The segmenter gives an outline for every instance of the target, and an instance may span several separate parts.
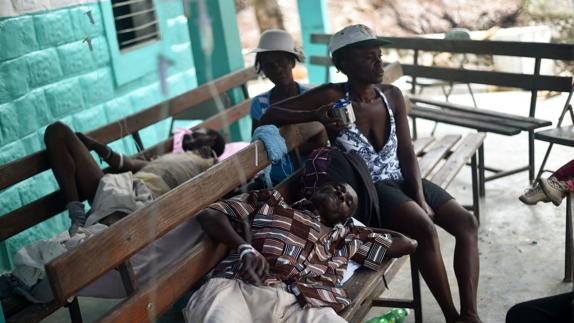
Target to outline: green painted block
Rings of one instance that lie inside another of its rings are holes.
[[[1,214],[5,214],[18,208],[22,206],[18,189],[16,186],[13,186],[8,188],[1,191],[0,194],[0,209]]]
[[[24,137],[20,140],[20,142],[27,155],[40,151],[42,148],[40,137],[39,137],[37,132],[36,132]]]
[[[183,77],[188,89],[193,89],[197,87],[198,85],[195,67],[192,67],[183,73],[184,77]]]
[[[93,70],[94,66],[93,57],[87,44],[86,44],[81,41],[77,41],[57,47],[58,54],[64,74],[69,76],[78,74],[84,72]]]
[[[5,80],[1,82],[4,83],[7,90],[9,94],[11,99],[15,99],[27,93],[29,89],[27,77],[28,77],[28,67],[26,59],[22,57],[6,61],[0,64],[0,80]]]
[[[71,18],[71,22],[75,32],[75,39],[84,39],[87,37],[95,37],[103,34],[104,32],[103,21],[101,15],[100,7],[96,4],[92,5],[81,6],[69,9],[69,13]],[[88,16],[88,12],[90,13],[93,19],[93,24],[90,20]]]
[[[165,33],[168,43],[172,45],[174,44],[178,44],[190,42],[189,34],[187,24],[187,19],[183,15],[167,20],[167,32]]]
[[[13,102],[14,107],[18,116],[19,130],[19,138],[23,137],[33,132],[43,125],[47,120],[43,120],[46,115],[41,115],[42,119],[38,119],[37,110],[47,110],[47,106],[42,91],[35,91]]]
[[[39,51],[26,55],[25,58],[28,64],[30,86],[34,88],[40,86],[47,84],[60,79],[63,75],[60,65],[60,63],[56,49],[50,47],[50,49]]]
[[[2,133],[2,140],[0,143],[0,147],[5,145],[17,139],[19,135],[18,118],[16,110],[14,105],[10,103],[0,105],[0,130]],[[3,146],[0,151],[4,150]]]
[[[45,88],[45,94],[48,105],[54,117],[59,118],[66,116],[76,111],[84,109],[84,104],[82,92],[82,88],[78,79],[70,79],[53,84]]]
[[[108,43],[104,37],[97,37],[92,40],[93,51],[91,52],[94,64],[97,67],[107,66],[110,62],[111,57],[109,50]]]
[[[21,17],[16,17],[0,20],[0,61],[4,61],[10,59],[15,58],[33,51],[37,50],[38,46],[34,26],[34,22],[32,16],[19,16]]]
[[[129,96],[125,96],[116,98],[105,103],[104,108],[107,118],[110,122],[121,119],[133,113],[134,111],[132,107],[131,100]]]
[[[41,48],[45,48],[70,42],[75,40],[75,31],[73,27],[68,9],[61,9],[63,10],[51,11],[35,15],[34,16],[34,23],[38,42]]]
[[[179,16],[181,16],[184,14],[183,1],[161,1],[161,6],[163,7],[163,11],[165,16],[171,18]]]
[[[193,59],[191,47],[191,43],[182,43],[184,44],[173,45],[170,47],[172,56],[175,63],[171,66],[169,70],[170,74],[178,73],[193,67]]]
[[[109,68],[103,68],[82,76],[80,78],[80,82],[84,95],[85,104],[89,106],[95,105],[113,98],[114,94],[113,80],[111,72]]]
[[[185,92],[188,91],[187,85],[184,79],[184,75],[181,73],[176,75],[169,77],[167,81],[169,94],[169,98],[172,98]]]
[[[26,156],[26,152],[20,140],[18,140],[3,146],[0,150],[0,165],[13,161]]]
[[[79,112],[74,115],[72,119],[73,119],[74,129],[81,132],[86,132],[97,128],[108,123],[108,122],[104,108],[104,105],[99,105]]]
[[[163,101],[164,99],[160,89],[159,82],[145,87],[131,93],[131,100],[134,111],[139,111],[153,106],[158,103]]]
[[[0,77],[0,104],[3,104],[8,102],[11,101],[11,97],[10,93],[8,89],[10,81],[9,79],[4,78]]]

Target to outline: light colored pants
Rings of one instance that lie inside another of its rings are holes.
[[[194,294],[183,311],[186,322],[191,323],[222,323],[283,322],[287,323],[326,322],[348,322],[342,318],[330,307],[313,308],[300,306],[294,295],[286,291],[284,285],[268,286],[256,286],[239,280],[219,278],[212,278]]]

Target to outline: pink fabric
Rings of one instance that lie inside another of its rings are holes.
[[[222,161],[227,158],[236,153],[244,148],[249,145],[249,142],[233,142],[225,145],[225,149],[222,155],[220,156],[219,157],[219,161]]]
[[[173,140],[173,152],[178,153],[184,152],[182,145],[183,139],[183,137],[187,134],[191,134],[192,132],[191,130],[183,128],[177,128],[174,133]]]

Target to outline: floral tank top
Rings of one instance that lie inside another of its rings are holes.
[[[363,135],[354,122],[348,127],[340,131],[335,140],[335,146],[346,152],[355,152],[364,159],[366,163],[374,183],[384,180],[388,180],[403,181],[403,176],[400,168],[397,150],[398,146],[398,141],[396,131],[396,124],[393,112],[386,97],[380,89],[375,86],[375,91],[383,100],[388,111],[390,131],[387,143],[377,152],[364,134]],[[338,101],[341,103],[351,103],[349,93],[348,84],[345,84],[345,96]]]

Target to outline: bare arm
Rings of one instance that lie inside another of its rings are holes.
[[[397,128],[398,148],[398,155],[400,167],[408,187],[416,202],[432,217],[432,211],[426,202],[424,196],[419,165],[413,148],[407,116],[405,101],[401,92],[399,89],[393,86],[391,90],[391,94],[393,105],[395,109],[395,115]]]
[[[260,121],[260,125],[273,124],[277,126],[281,126],[289,124],[317,121],[326,124],[335,121],[326,114],[327,110],[342,96],[337,91],[337,86],[333,84],[327,84],[312,89],[298,96],[287,99],[273,104],[263,115]]]
[[[237,250],[239,246],[248,243],[233,227],[226,215],[218,211],[211,209],[204,209],[196,215],[199,222],[203,229],[209,237],[216,241],[224,244],[233,250]],[[260,254],[255,255],[249,254],[242,258],[242,265],[240,275],[246,280],[253,283],[257,283],[264,275],[268,273],[269,265],[264,257]],[[249,228],[244,229],[249,231]]]
[[[148,162],[144,160],[137,159],[126,156],[115,152],[108,146],[99,142],[94,139],[80,132],[76,133],[79,138],[89,150],[93,150],[105,161],[109,164],[112,171],[130,171],[134,173],[138,171],[145,166]]]

